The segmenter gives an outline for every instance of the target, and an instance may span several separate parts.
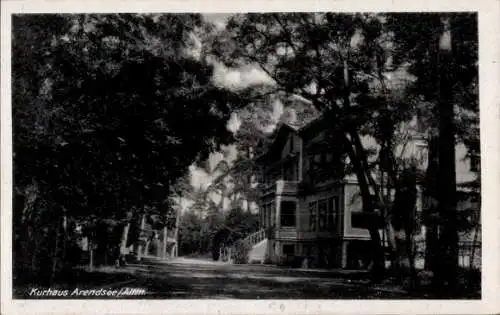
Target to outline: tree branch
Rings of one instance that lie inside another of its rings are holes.
[[[282,28],[286,35],[284,38],[285,38],[285,42],[287,42],[290,46],[296,56],[297,54],[297,50],[294,43],[293,44],[292,36],[291,32],[285,26],[281,20],[279,18],[279,14],[274,14],[272,15],[276,21],[280,26]]]

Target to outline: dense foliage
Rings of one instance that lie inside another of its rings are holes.
[[[386,218],[393,254],[400,252],[394,239],[396,231],[407,235],[402,242],[410,243],[414,222],[415,197],[407,198],[416,182],[404,179],[418,161],[399,159],[394,155],[395,149],[407,142],[411,124],[417,124],[415,132],[429,141],[430,164],[426,191],[431,203],[438,206],[429,208],[439,220],[430,225],[442,225],[447,228],[441,243],[446,249],[448,260],[457,263],[455,228],[456,190],[454,175],[454,135],[467,146],[470,156],[479,154],[477,71],[477,16],[473,14],[350,14],[324,13],[267,13],[263,14],[238,14],[231,17],[225,29],[214,41],[212,53],[228,65],[253,65],[266,73],[272,82],[263,88],[254,91],[252,97],[258,99],[272,95],[305,99],[331,123],[326,125],[336,142],[340,139],[351,165],[344,170],[355,172],[360,188],[364,212],[372,212],[378,208]],[[373,226],[369,231],[372,238],[374,275],[382,275],[384,258],[379,234]],[[445,274],[449,285],[453,282],[453,263],[434,271],[436,275]],[[375,139],[380,149],[376,151],[364,146],[361,140],[365,135]],[[384,187],[397,189],[396,200],[384,192]],[[384,179],[384,172],[388,179],[382,183],[375,179],[375,169]],[[440,181],[437,192],[430,179],[437,177]],[[407,257],[412,256],[409,243],[403,251]],[[477,180],[469,185],[478,187],[479,175]]]
[[[258,215],[244,211],[240,208],[234,208],[226,212],[222,212],[222,209],[214,209],[208,212],[202,212],[197,211],[195,207],[191,207],[188,211],[182,215],[179,233],[179,246],[181,255],[209,255],[215,260],[219,260],[219,249],[234,245],[238,241],[243,239],[250,234],[257,231],[259,227]],[[203,213],[207,214],[202,216]]]
[[[457,260],[457,230],[478,229],[480,219],[462,220],[455,214],[458,199],[480,202],[480,165],[475,170],[477,178],[457,189],[454,177],[454,142],[464,143],[471,159],[480,156],[477,56],[477,15],[465,13],[447,14],[390,14],[268,13],[232,15],[223,31],[214,31],[199,15],[187,14],[138,15],[134,14],[98,15],[29,15],[13,17],[12,67],[14,154],[14,259],[16,268],[52,280],[62,262],[68,262],[68,245],[78,226],[97,246],[98,260],[107,261],[120,239],[132,244],[142,233],[137,227],[145,214],[152,225],[173,227],[176,217],[173,204],[181,204],[184,197],[194,202],[180,220],[180,254],[211,254],[216,260],[219,246],[232,244],[258,229],[258,220],[249,207],[258,199],[259,182],[255,160],[269,144],[269,128],[281,121],[301,126],[318,113],[324,116],[327,136],[322,146],[348,162],[338,176],[354,173],[359,183],[363,212],[380,212],[384,218],[394,263],[413,261],[413,235],[419,218],[415,218],[416,182],[424,179],[425,208],[424,221],[429,228],[426,262],[441,282],[453,289]],[[225,88],[213,83],[214,66],[220,61],[226,66],[256,67],[267,76],[268,82],[245,88]],[[394,154],[416,134],[428,142],[428,166],[423,175],[414,168],[420,162]],[[384,275],[384,252],[377,226],[370,227],[374,281]],[[206,191],[193,190],[186,175],[191,164],[205,165],[206,172],[216,178]],[[231,143],[237,151],[236,161],[222,161],[213,169],[207,166],[209,154]],[[232,134],[226,124],[236,112],[241,127]],[[275,101],[284,105],[285,111],[278,120],[273,114]],[[363,137],[373,138],[379,149],[367,148],[363,143]],[[226,198],[230,201],[229,213],[222,212]],[[439,239],[435,231],[442,226],[445,231]],[[221,202],[214,202],[210,194],[218,194]],[[398,243],[395,234],[404,235]],[[132,223],[130,233],[124,228]]]
[[[211,80],[213,69],[203,58],[195,58],[189,52],[193,49],[192,34],[206,27],[199,15],[147,15],[119,14],[115,15],[22,15],[13,17],[13,89],[14,187],[17,194],[14,211],[15,253],[16,266],[34,271],[36,264],[46,268],[51,265],[53,276],[64,256],[64,247],[71,231],[69,223],[84,224],[84,232],[95,238],[97,227],[103,224],[115,228],[145,212],[158,214],[173,225],[168,198],[171,184],[184,175],[193,162],[207,158],[209,153],[231,140],[232,135],[225,127],[232,111],[239,104],[234,93],[213,85]],[[38,253],[45,257],[55,257],[52,264],[43,263]]]

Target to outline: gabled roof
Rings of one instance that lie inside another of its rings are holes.
[[[278,133],[282,130],[288,130],[293,132],[297,132],[301,129],[300,128],[291,124],[286,123],[282,122],[279,122],[276,127],[276,129]]]
[[[321,127],[322,123],[325,122],[325,119],[324,115],[321,115],[312,120],[307,124],[305,125],[298,131],[301,136],[303,136],[308,132],[318,127]]]
[[[267,152],[256,158],[257,162],[261,162],[265,160],[268,156],[272,156],[275,152],[282,148],[287,139],[287,135],[291,133],[299,134],[299,128],[295,126],[282,122],[280,122],[276,127],[273,140]]]

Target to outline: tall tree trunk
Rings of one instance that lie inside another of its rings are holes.
[[[443,221],[442,229],[439,231],[439,239],[441,256],[437,267],[434,274],[437,287],[447,286],[447,292],[453,294],[457,288],[458,256],[458,235],[456,227],[456,185],[455,162],[455,141],[454,114],[452,89],[453,85],[452,78],[453,73],[452,64],[452,36],[448,21],[444,21],[444,30],[441,36],[439,44],[439,65],[440,77],[439,100],[439,164],[437,182],[438,180],[438,205],[439,213]]]
[[[351,138],[350,140],[346,137],[344,137],[344,144],[346,145],[350,159],[353,164],[360,187],[363,207],[363,211],[368,212],[374,212],[374,202],[372,194],[371,195],[368,182],[370,176],[367,164],[365,152],[355,128],[348,121],[347,130]],[[371,227],[368,229],[370,235],[373,254],[373,260],[372,277],[375,282],[379,281],[384,277],[385,269],[385,258],[378,227]],[[348,62],[348,56],[343,61],[344,86],[343,97],[343,102],[344,108],[350,108],[350,97],[351,93],[350,88],[350,74]]]
[[[393,132],[391,132],[386,134],[382,148],[379,154],[380,166],[382,169],[379,194],[379,198],[382,204],[382,214],[385,219],[384,221],[385,225],[385,231],[387,239],[387,244],[390,250],[391,268],[393,272],[396,271],[400,263],[398,256],[398,244],[396,237],[397,232],[393,225],[393,221],[394,219],[391,207],[391,203],[394,204],[393,195],[393,190],[392,186],[396,183],[398,179],[397,177],[395,161],[392,154],[393,150],[393,144],[392,142]],[[391,180],[393,184],[390,185]]]
[[[163,229],[163,234],[162,251],[162,258],[166,259],[167,257],[167,251],[168,233],[167,235],[168,230],[166,224]]]
[[[428,146],[428,165],[426,175],[424,193],[425,207],[424,211],[426,220],[425,251],[425,268],[429,270],[434,270],[436,260],[436,256],[439,252],[438,246],[436,217],[437,207],[436,209],[437,201],[436,182],[438,166],[438,162],[439,154],[438,156],[439,146],[438,139],[435,135],[431,135]]]
[[[362,199],[362,207],[364,212],[374,212],[373,202],[373,198],[371,194],[366,176],[366,171],[363,166],[357,153],[353,148],[350,141],[347,137],[344,137],[344,144],[352,163],[357,177]],[[379,281],[384,277],[385,269],[385,259],[378,227],[371,227],[368,229],[371,240],[371,246],[373,257],[372,277],[375,282]]]
[[[62,238],[63,236],[62,243],[62,247],[61,260],[64,265],[64,269],[68,267],[67,255],[68,239],[68,220],[66,212],[66,210],[63,211],[62,226]]]
[[[387,242],[391,252],[390,253],[390,260],[391,264],[390,266],[391,270],[396,270],[398,265],[397,249],[396,232],[391,222],[392,222],[392,215],[388,214],[386,217],[385,222],[385,229],[387,237]]]
[[[129,234],[131,222],[127,222],[124,226],[120,242],[120,247],[118,260],[118,264],[121,264],[125,258],[127,252],[128,236]]]
[[[94,245],[92,237],[93,236],[89,237],[88,245],[89,257],[89,270],[92,271],[94,267],[94,255]]]
[[[409,263],[410,281],[410,289],[412,290],[416,288],[419,284],[418,283],[418,276],[415,264],[415,260],[416,256],[415,253],[414,234],[414,230],[410,228],[406,227],[405,231],[406,245],[406,250],[408,258]]]
[[[397,255],[400,265],[395,265],[400,272],[401,280],[410,275],[410,280],[411,288],[415,287],[416,283],[416,270],[414,265],[413,244],[413,237],[416,225],[415,224],[416,216],[415,214],[417,198],[417,183],[416,168],[406,168],[400,175],[396,186],[397,188],[395,198],[392,206],[391,217],[392,225],[397,232],[397,238],[396,242],[397,250]]]
[[[60,232],[61,228],[59,222],[58,222],[56,230],[55,241],[54,249],[51,259],[52,257],[52,265],[50,275],[49,285],[53,286],[55,279],[55,278],[57,271],[57,266],[59,258],[59,244]]]
[[[478,241],[478,236],[480,228],[479,223],[480,222],[476,222],[476,226],[474,228],[474,234],[471,251],[469,269],[469,286],[473,286],[475,284],[474,277],[474,266],[475,252]]]
[[[142,244],[144,236],[145,220],[145,213],[142,213],[141,216],[140,226],[139,233],[139,239],[137,249],[137,259],[139,262],[142,258],[143,254],[143,246]]]
[[[178,246],[179,242],[179,230],[180,220],[182,209],[180,205],[179,207],[176,211],[176,218],[174,231],[174,235],[175,243],[172,248],[172,255],[173,257],[177,257],[179,248]],[[221,199],[221,203],[223,203],[223,201],[224,195]],[[180,201],[182,197],[181,195],[180,199]],[[181,203],[178,204],[181,205]]]

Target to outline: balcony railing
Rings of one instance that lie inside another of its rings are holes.
[[[297,229],[294,227],[282,227],[276,230],[276,238],[279,239],[296,239],[297,237]]]
[[[280,180],[276,182],[277,192],[277,194],[290,193],[297,193],[298,189],[298,181],[288,181]]]
[[[276,182],[272,182],[274,183],[270,183],[264,184],[262,185],[261,194],[264,195],[268,195],[276,192]]]
[[[299,181],[292,181],[278,180],[274,182],[266,185],[263,185],[263,187],[261,191],[262,195],[267,195],[271,193],[280,194],[294,194],[298,192]]]
[[[249,235],[242,240],[242,241],[247,242],[253,247],[267,238],[266,231],[265,229],[262,229]],[[236,252],[236,247],[235,249],[236,244],[228,247],[221,247],[219,250],[219,256],[221,261],[232,262],[230,263],[234,262],[234,255]]]
[[[266,233],[265,229],[262,229],[248,236],[244,239],[244,241],[248,241],[251,246],[253,246],[259,243],[265,239],[266,237]]]
[[[282,227],[275,230],[275,238],[279,239],[294,240],[304,240],[311,241],[316,239],[320,239],[333,238],[340,237],[340,233],[337,231],[312,231],[300,230],[294,227]]]

